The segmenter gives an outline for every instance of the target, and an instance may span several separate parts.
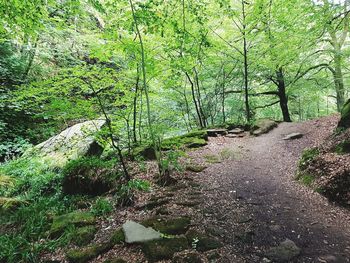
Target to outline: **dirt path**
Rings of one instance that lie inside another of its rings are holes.
[[[213,140],[206,148],[193,153],[193,157],[200,158],[209,154],[216,154],[231,151],[234,158],[228,158],[220,163],[213,164],[196,178],[201,182],[205,196],[201,220],[205,228],[209,229],[222,239],[226,245],[220,262],[270,262],[264,255],[268,249],[277,245],[287,238],[295,242],[301,249],[301,254],[294,262],[350,262],[350,212],[335,206],[316,193],[294,181],[296,165],[303,149],[311,146],[324,137],[328,136],[330,131],[329,127],[334,124],[329,118],[324,120],[290,124],[284,123],[268,134],[258,137],[248,137],[237,139],[222,138]],[[282,140],[283,136],[293,132],[300,132],[304,134],[303,138],[291,141]]]

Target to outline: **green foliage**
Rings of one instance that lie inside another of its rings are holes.
[[[302,170],[306,169],[311,162],[318,156],[320,152],[318,148],[310,148],[312,149],[307,149],[303,151],[301,158],[299,161],[299,169]]]
[[[109,214],[113,211],[113,206],[109,200],[104,198],[97,198],[97,199],[94,204],[91,208],[91,211],[94,215],[99,216],[105,216]]]
[[[133,196],[135,191],[149,191],[151,186],[149,182],[144,180],[134,179],[132,180],[131,180],[125,184],[123,184],[119,187],[116,198],[117,198],[117,202],[122,206],[127,205],[133,203]]]
[[[310,185],[314,182],[315,178],[314,176],[307,174],[301,174],[303,175],[299,175],[299,179],[302,183],[303,184],[307,186],[312,186]]]

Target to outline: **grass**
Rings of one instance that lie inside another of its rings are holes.
[[[207,154],[203,156],[206,161],[207,162],[212,164],[216,163],[220,163],[221,161],[221,160],[220,156],[212,154]]]

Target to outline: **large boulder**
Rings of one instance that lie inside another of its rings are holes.
[[[350,128],[350,98],[344,105],[341,112],[341,118],[338,124],[338,128],[346,128],[344,129]]]
[[[274,121],[269,119],[258,119],[255,124],[251,133],[256,136],[258,136],[262,134],[267,133],[273,129],[278,126],[277,122]]]
[[[41,143],[28,150],[24,155],[26,156],[30,156],[34,155],[43,158],[56,166],[62,167],[70,160],[74,160],[86,156],[100,155],[104,149],[97,143],[95,136],[96,132],[98,132],[106,122],[105,120],[92,120],[73,125],[60,133]]]

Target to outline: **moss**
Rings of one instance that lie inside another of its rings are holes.
[[[112,246],[119,244],[123,244],[125,240],[125,236],[121,228],[118,229],[112,233],[112,235],[109,240],[109,242],[111,245]]]
[[[344,141],[335,146],[335,152],[338,154],[345,154],[350,153],[350,141],[348,140],[344,140]]]
[[[98,244],[79,249],[72,249],[68,251],[67,250],[66,256],[69,262],[74,263],[84,263],[111,249],[113,247],[108,243],[104,243],[102,244]]]
[[[186,165],[186,169],[185,167],[186,171],[188,171],[198,173],[204,171],[207,167],[208,166],[204,166],[197,164],[190,164]]]
[[[64,193],[74,195],[79,194],[96,196],[107,192],[117,185],[116,184],[120,175],[118,171],[114,167],[115,161],[105,161],[96,157],[86,157],[71,161],[64,167],[62,173],[64,177],[62,184],[62,189]]]
[[[235,155],[234,151],[230,149],[227,148],[223,149],[220,153],[221,160],[222,159],[233,159]]]
[[[155,217],[157,218],[153,218],[143,221],[141,224],[147,227],[151,227],[164,234],[171,235],[175,235],[184,234],[188,229],[192,220],[188,217],[182,217],[167,219],[160,218]]]
[[[207,145],[208,136],[206,131],[194,131],[189,133],[179,136],[168,138],[163,140],[162,145],[162,150],[171,150],[183,148],[196,148],[201,147]],[[132,153],[133,156],[141,156],[148,160],[154,160],[156,156],[153,148],[149,144],[146,144],[135,147],[133,150]]]
[[[84,226],[86,227],[81,227],[75,230],[74,235],[72,241],[73,243],[79,246],[84,246],[88,244],[93,240],[95,235],[97,231],[97,228],[93,226]]]
[[[251,133],[256,136],[258,136],[262,134],[267,133],[276,127],[277,127],[278,124],[275,121],[267,119],[258,119],[253,126]]]
[[[53,238],[57,237],[62,234],[65,230],[66,229],[71,226],[75,226],[77,227],[82,226],[91,225],[95,223],[95,218],[91,213],[79,211],[75,211],[70,213],[58,216],[53,217],[53,222],[50,229],[49,234]]]
[[[186,233],[186,236],[191,247],[196,249],[196,250],[204,252],[205,251],[216,249],[222,247],[222,244],[217,240],[202,233],[198,232],[194,230],[191,230]]]
[[[307,186],[311,186],[315,179],[314,176],[313,176],[309,174],[301,174],[303,175],[299,176],[299,181],[303,182],[301,183]]]
[[[303,151],[301,158],[299,162],[299,169],[302,170],[306,169],[309,164],[318,156],[320,152],[318,148],[311,148]]]
[[[156,262],[162,260],[172,259],[173,255],[177,252],[187,249],[189,247],[188,244],[186,237],[182,236],[178,236],[180,237],[176,237],[168,239],[164,239],[153,241],[147,242],[143,244],[142,249],[147,259],[151,262]]]
[[[338,124],[338,128],[346,128],[344,129],[350,128],[350,98],[344,105],[341,112],[341,118]]]
[[[211,154],[208,154],[203,156],[205,160],[209,163],[220,163],[221,161],[219,156]]]

